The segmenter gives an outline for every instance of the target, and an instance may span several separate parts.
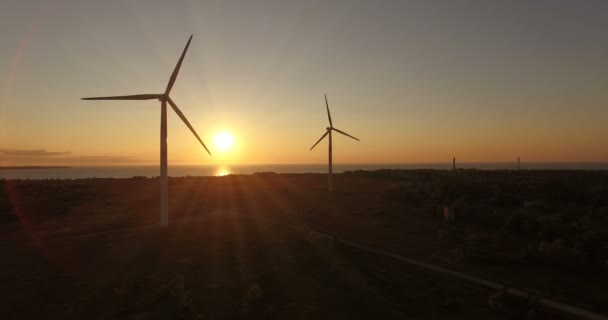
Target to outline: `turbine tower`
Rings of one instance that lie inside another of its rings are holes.
[[[168,179],[167,175],[168,171],[167,166],[167,102],[190,130],[210,156],[211,154],[195,130],[181,111],[169,96],[177,77],[186,53],[192,39],[191,35],[171,75],[167,86],[164,93],[156,94],[143,94],[120,96],[92,97],[81,99],[86,100],[159,100],[161,103],[160,151],[160,225],[164,227],[168,226]]]
[[[330,192],[333,190],[332,163],[332,131],[335,131],[358,141],[360,140],[340,130],[333,127],[333,125],[330,113],[326,93],[325,95],[326,108],[329,122],[329,127],[326,128],[326,131],[321,137],[310,149],[311,150],[322,140],[329,135],[329,147],[328,152],[329,156],[328,173],[328,189]]]
[[[517,170],[520,170],[520,158],[518,155],[517,162]]]

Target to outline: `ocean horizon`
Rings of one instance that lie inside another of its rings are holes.
[[[65,167],[8,169],[0,167],[0,178],[9,179],[70,179],[105,178],[158,177],[160,169],[158,165],[119,165],[115,166],[77,166]],[[202,176],[223,176],[233,174],[252,174],[260,172],[291,173],[327,173],[327,164],[259,164],[247,165],[243,164],[233,165],[169,165],[169,177]],[[385,164],[334,164],[334,173],[342,173],[347,171],[391,169],[411,170],[422,169],[447,170],[452,169],[452,163],[387,163]],[[608,170],[608,162],[597,162],[545,163],[541,162],[531,163],[522,162],[520,166],[521,170]],[[466,169],[491,170],[517,170],[517,163],[457,163],[457,168]]]

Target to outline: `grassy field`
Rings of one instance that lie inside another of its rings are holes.
[[[350,172],[336,176],[336,193],[326,193],[326,175],[257,174],[246,176],[170,178],[170,200],[171,228],[163,230],[152,225],[158,221],[158,179],[117,179],[4,181],[0,186],[0,253],[4,257],[0,266],[0,282],[3,289],[2,310],[8,310],[9,318],[168,318],[274,318],[281,319],[314,318],[482,318],[521,317],[526,310],[496,310],[488,307],[493,293],[363,252],[333,248],[331,243],[282,227],[280,223],[296,224],[442,266],[506,283],[601,312],[607,312],[608,298],[604,293],[608,278],[608,174],[602,172],[498,171],[386,171]],[[454,207],[455,220],[449,223],[442,220],[443,205]]]

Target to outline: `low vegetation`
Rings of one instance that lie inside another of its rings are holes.
[[[327,194],[326,174],[283,174],[265,173],[219,177],[193,177],[171,178],[169,182],[171,220],[175,222],[220,213],[235,213],[243,218],[278,223],[302,224],[316,230],[443,266],[499,281],[598,311],[608,311],[608,298],[603,294],[608,280],[608,173],[585,171],[378,170],[374,171],[351,171],[335,176],[335,193]],[[158,219],[158,178],[134,177],[129,179],[41,180],[18,180],[0,181],[0,242],[5,244],[29,240],[33,236],[43,237],[86,233],[156,223]],[[266,288],[243,282],[242,294],[237,298],[245,311],[270,296]],[[193,316],[186,295],[174,294],[175,307]],[[443,212],[446,207],[454,212],[453,220],[445,221]],[[16,226],[27,226],[27,234]]]

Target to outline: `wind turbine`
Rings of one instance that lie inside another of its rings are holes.
[[[167,151],[167,102],[191,131],[207,152],[212,155],[185,116],[169,96],[177,77],[186,53],[192,39],[191,35],[171,75],[167,86],[164,93],[156,94],[143,94],[120,96],[92,97],[82,98],[84,100],[159,100],[161,104],[160,151],[160,193],[161,197],[160,202],[160,224],[164,227],[168,226],[168,204]]]
[[[328,188],[330,192],[333,190],[332,163],[332,131],[335,131],[358,141],[360,140],[350,135],[345,132],[333,127],[332,121],[329,108],[326,93],[325,95],[326,108],[329,122],[329,127],[326,127],[326,131],[321,137],[310,149],[311,150],[321,141],[327,136],[329,135],[329,148],[328,155],[329,153],[328,175]]]

